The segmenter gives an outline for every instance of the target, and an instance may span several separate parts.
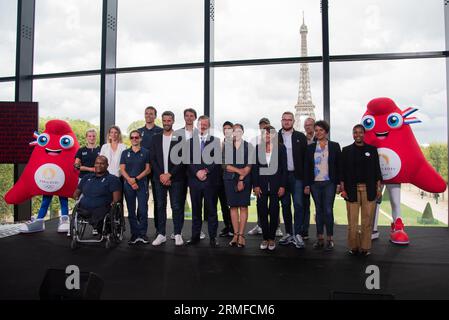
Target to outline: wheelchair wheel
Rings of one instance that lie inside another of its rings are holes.
[[[111,211],[111,231],[112,239],[115,243],[119,243],[123,240],[124,226],[124,219],[122,207],[120,204],[116,204],[112,210]]]
[[[70,245],[71,249],[73,250],[78,248],[78,242],[76,241],[76,237],[74,236],[72,236],[72,239]]]

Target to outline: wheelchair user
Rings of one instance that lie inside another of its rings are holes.
[[[101,155],[96,158],[94,166],[94,173],[90,173],[84,176],[79,183],[73,197],[76,200],[80,199],[79,204],[79,212],[86,213],[83,215],[88,216],[89,222],[93,228],[92,234],[97,235],[103,228],[103,220],[105,216],[110,210],[111,206],[121,201],[122,195],[122,186],[119,178],[111,174],[107,171],[108,165],[108,159],[104,156]],[[83,195],[80,200],[81,193]]]

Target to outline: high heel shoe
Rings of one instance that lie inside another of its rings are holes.
[[[229,246],[233,247],[237,245],[239,238],[239,233],[234,233],[233,239],[229,242]]]
[[[245,239],[246,239],[244,235],[239,235],[238,241],[237,244],[238,242],[237,246],[240,248],[241,248],[245,247],[245,243],[246,243]],[[240,241],[241,238],[244,241]]]

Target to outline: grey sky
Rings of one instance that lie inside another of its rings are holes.
[[[446,141],[446,94],[445,61],[441,59],[419,60],[331,63],[331,106],[332,138],[345,144],[351,142],[350,127],[359,120],[369,99],[379,96],[388,96],[394,99],[401,109],[413,104],[421,109],[418,115],[424,122],[412,126],[420,142]],[[342,54],[444,50],[443,0],[330,0],[330,54]],[[321,28],[319,0],[215,0],[215,60],[298,56],[300,48],[299,28],[304,10],[309,33],[309,55],[321,55]],[[126,66],[194,62],[201,61],[203,54],[203,0],[119,0],[118,48],[118,66]],[[35,73],[68,71],[99,68],[100,61],[101,17],[101,0],[36,0],[36,15]],[[215,119],[218,126],[226,119],[242,122],[246,128],[256,128],[259,118],[267,115],[278,129],[280,114],[287,109],[292,111],[297,99],[299,64],[228,68],[215,69]],[[161,112],[169,108],[176,112],[178,126],[182,123],[182,110],[186,107],[195,107],[201,114],[203,107],[203,79],[201,69],[117,75],[117,124],[125,129],[134,120],[141,119],[145,105],[155,105]],[[99,76],[72,79],[36,80],[34,99],[40,102],[41,115],[59,117],[66,116],[85,119],[99,124]],[[0,76],[14,75],[16,0],[0,0]],[[318,117],[322,117],[322,67],[320,63],[310,64],[312,96]],[[12,99],[13,90],[11,84],[0,83],[0,99]]]

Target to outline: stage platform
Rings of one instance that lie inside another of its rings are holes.
[[[362,258],[348,255],[346,245],[346,226],[335,226],[335,248],[333,252],[316,251],[312,248],[313,238],[308,241],[305,249],[278,246],[273,253],[259,250],[260,236],[247,236],[247,246],[243,248],[228,247],[229,238],[219,238],[220,247],[214,249],[209,247],[209,242],[207,238],[195,247],[175,247],[174,241],[168,239],[166,244],[159,247],[149,245],[128,246],[126,239],[118,247],[107,250],[100,244],[84,245],[74,251],[70,249],[68,237],[56,232],[57,220],[46,223],[46,232],[25,235],[21,234],[0,239],[0,299],[38,299],[40,285],[48,268],[65,269],[67,265],[77,265],[81,271],[95,272],[105,281],[101,299],[249,299],[264,300],[329,299],[332,291],[386,294],[392,294],[397,299],[449,299],[449,228],[427,228],[411,227],[407,228],[412,243],[407,247],[393,245],[388,242],[389,229],[385,227],[380,228],[381,238],[375,241],[371,256]],[[365,281],[368,276],[365,272],[368,265],[378,266],[380,271],[380,290],[366,290]],[[186,221],[184,229],[185,241],[190,235],[191,221]],[[153,220],[149,220],[150,238],[154,238]],[[169,219],[167,235],[171,233],[172,223]]]

